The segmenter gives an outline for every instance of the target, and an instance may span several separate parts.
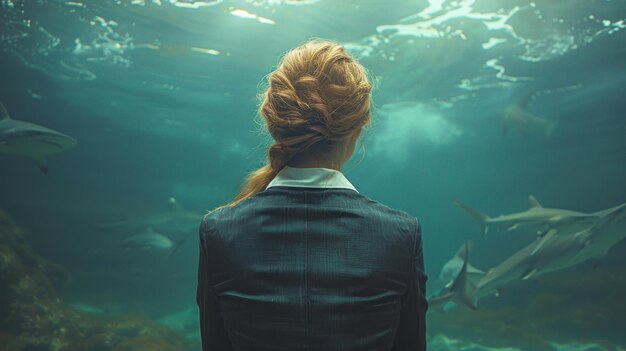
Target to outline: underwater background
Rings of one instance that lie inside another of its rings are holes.
[[[437,294],[445,283],[438,280],[440,269],[468,239],[472,241],[471,265],[488,270],[534,240],[534,234],[492,230],[484,237],[479,224],[452,203],[457,199],[493,216],[526,211],[530,194],[547,207],[592,213],[626,203],[626,2],[618,0],[316,0],[74,0],[0,0],[0,99],[12,119],[44,126],[76,139],[75,147],[49,157],[47,175],[28,157],[0,153],[0,350],[198,350],[200,346],[195,292],[197,275],[197,230],[202,214],[233,199],[247,173],[263,165],[270,138],[259,125],[257,95],[284,52],[314,36],[338,41],[368,69],[374,83],[372,124],[351,159],[342,170],[360,192],[391,207],[404,210],[421,219],[429,295]],[[519,279],[502,289],[501,295],[482,298],[475,312],[460,306],[444,313],[428,312],[429,350],[622,350],[626,348],[626,240],[617,242],[605,257],[530,279]],[[515,106],[525,111],[525,121],[506,119]]]

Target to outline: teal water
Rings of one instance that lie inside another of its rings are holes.
[[[534,233],[492,230],[482,238],[480,225],[451,202],[457,199],[491,215],[526,211],[531,193],[546,207],[594,213],[626,202],[626,30],[626,4],[622,1],[482,0],[348,1],[228,0],[202,1],[153,0],[0,0],[0,97],[12,118],[42,125],[76,138],[75,148],[49,157],[47,176],[29,158],[0,154],[0,207],[30,233],[29,240],[36,251],[67,268],[71,278],[62,292],[64,300],[91,315],[141,314],[183,333],[193,342],[198,340],[195,288],[197,257],[197,224],[202,213],[234,198],[245,175],[263,164],[269,137],[255,123],[258,91],[283,52],[314,36],[339,41],[368,68],[374,82],[372,125],[364,137],[365,155],[361,149],[343,169],[348,179],[365,195],[419,217],[422,222],[430,294],[437,294],[446,282],[438,282],[439,270],[466,240],[474,241],[470,262],[483,270],[495,266],[536,238]],[[626,243],[618,241],[606,256],[532,279],[518,280],[504,287],[501,295],[482,298],[477,312],[458,307],[445,314],[429,314],[430,345],[432,350],[615,350],[626,347],[623,329],[626,304],[615,304],[615,294],[626,292]],[[526,111],[555,126],[549,135],[542,128],[519,131],[511,124],[505,134],[500,112],[532,95]],[[144,231],[149,227],[182,245],[175,254],[121,247],[126,237]],[[172,211],[171,197],[196,218],[164,220]],[[615,232],[626,233],[624,222]]]

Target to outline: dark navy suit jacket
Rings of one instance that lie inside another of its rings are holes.
[[[214,211],[203,217],[200,228],[200,252],[197,300],[200,311],[202,346],[204,351],[231,350],[243,351],[254,350],[290,351],[301,350],[368,350],[421,351],[426,349],[425,316],[428,305],[425,297],[426,281],[422,251],[421,227],[416,217],[386,206],[350,189],[340,188],[300,188],[274,185],[234,206]]]

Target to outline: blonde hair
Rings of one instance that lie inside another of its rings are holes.
[[[235,205],[255,194],[264,190],[271,181],[293,156],[304,151],[315,144],[330,150],[337,142],[341,142],[371,121],[370,109],[372,84],[369,82],[365,68],[348,54],[343,47],[333,41],[318,39],[313,39],[287,52],[280,61],[278,68],[269,75],[269,85],[261,95],[262,101],[258,110],[275,142],[268,149],[268,161],[266,165],[248,175],[241,187],[240,193],[229,203],[213,210]]]

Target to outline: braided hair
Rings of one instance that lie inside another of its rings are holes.
[[[372,85],[369,81],[364,67],[355,60],[338,44],[329,40],[313,39],[287,52],[283,57],[277,69],[268,76],[268,86],[261,95],[262,101],[258,111],[275,143],[268,147],[268,161],[266,165],[250,173],[242,185],[240,193],[229,204],[219,207],[233,206],[258,192],[263,191],[280,170],[296,155],[312,148],[329,151],[371,121],[370,104]]]

